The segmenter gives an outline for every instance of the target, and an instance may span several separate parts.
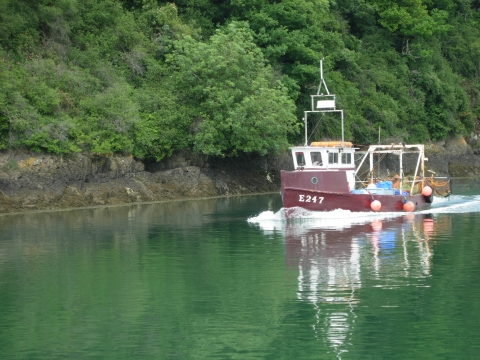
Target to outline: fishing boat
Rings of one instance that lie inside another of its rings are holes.
[[[446,177],[436,177],[432,171],[430,176],[425,176],[425,148],[423,144],[381,144],[371,145],[363,151],[344,139],[344,111],[336,108],[336,95],[330,94],[323,76],[323,63],[320,59],[320,82],[317,93],[311,96],[311,110],[304,111],[305,142],[303,146],[296,146],[291,148],[294,171],[281,170],[281,192],[283,205],[286,210],[298,207],[313,211],[330,211],[340,209],[356,212],[411,212],[425,209],[431,206],[434,194],[438,196],[448,196],[451,192],[450,179]],[[323,113],[339,113],[341,120],[341,139],[336,141],[318,141],[308,142],[308,116]],[[407,173],[404,163],[415,169],[411,173]],[[324,88],[325,94],[320,92]]]

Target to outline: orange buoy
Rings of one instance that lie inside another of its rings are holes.
[[[427,197],[431,195],[432,193],[432,188],[429,186],[425,186],[422,191],[422,195],[423,195]]]
[[[381,202],[379,200],[375,200],[373,201],[372,201],[371,205],[371,209],[374,211],[379,211],[381,207]]]
[[[412,212],[415,208],[415,206],[413,202],[411,201],[407,201],[403,206],[403,210],[406,212]]]

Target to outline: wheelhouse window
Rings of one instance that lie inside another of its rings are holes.
[[[350,153],[342,153],[341,158],[342,164],[352,164],[352,154]]]
[[[305,160],[304,153],[302,152],[296,152],[296,158],[298,167],[299,166],[305,166]]]
[[[329,164],[338,164],[338,153],[336,152],[330,152],[328,157],[329,161],[328,159]]]
[[[311,157],[312,165],[315,166],[322,166],[323,164],[322,159],[321,152],[311,152]]]

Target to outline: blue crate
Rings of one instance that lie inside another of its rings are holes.
[[[392,181],[381,181],[376,183],[376,187],[379,188],[383,189],[387,189],[391,190],[392,188]]]

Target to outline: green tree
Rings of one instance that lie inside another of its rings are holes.
[[[270,1],[260,0],[200,1],[180,0],[175,3],[151,0],[38,0],[0,0],[0,148],[20,147],[62,154],[82,150],[104,153],[121,152],[160,160],[175,150],[190,147],[208,154],[237,154],[241,152],[267,152],[285,148],[288,142],[302,142],[293,113],[300,119],[318,85],[318,58],[324,57],[324,68],[329,89],[337,95],[337,106],[345,110],[346,137],[360,144],[377,141],[379,126],[384,141],[441,139],[453,134],[468,134],[480,125],[479,29],[478,0],[401,0],[393,2],[384,0],[300,0]],[[326,116],[316,130],[315,139],[338,137],[339,121]]]
[[[253,42],[253,33],[245,23],[233,22],[223,29],[217,31],[207,43],[195,41],[191,36],[175,42],[175,50],[167,60],[175,69],[176,90],[190,118],[195,150],[207,154],[217,155],[230,154],[235,155],[239,152],[257,152],[262,154],[283,149],[288,146],[287,135],[296,131],[293,101],[288,97],[287,90],[275,76],[272,69],[266,65],[261,51]]]
[[[430,36],[436,33],[446,32],[450,27],[446,22],[448,15],[447,11],[433,8],[429,11],[427,6],[430,2],[423,0],[402,0],[393,2],[386,0],[370,0],[369,2],[377,9],[379,17],[380,24],[391,31],[400,31],[403,35],[412,36]]]

